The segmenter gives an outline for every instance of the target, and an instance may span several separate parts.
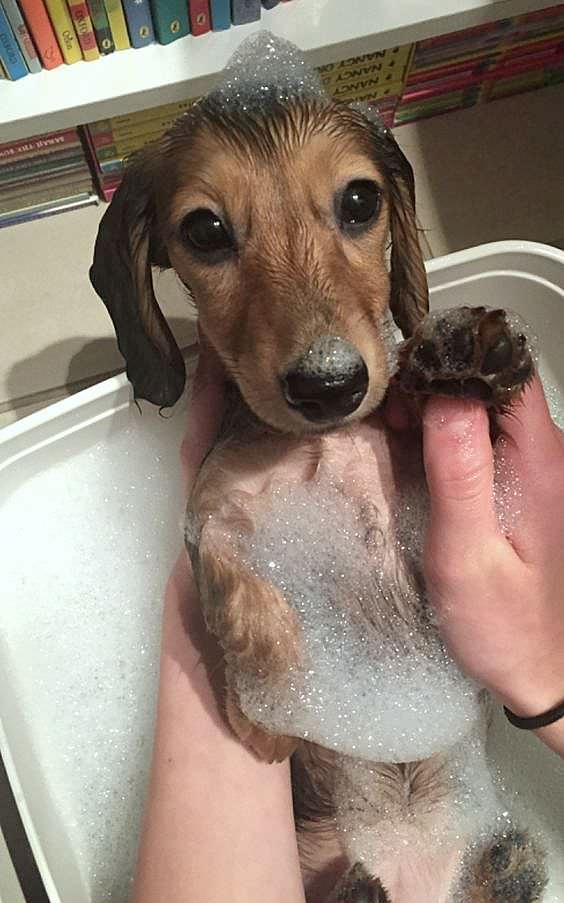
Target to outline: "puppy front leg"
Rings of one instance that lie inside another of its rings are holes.
[[[221,545],[210,529],[204,528],[200,539],[196,571],[204,614],[208,628],[216,637],[224,650],[226,667],[226,693],[225,706],[226,716],[235,735],[261,759],[268,762],[281,761],[293,753],[299,742],[296,738],[277,735],[252,722],[242,711],[237,690],[237,679],[241,677],[255,686],[263,686],[266,694],[273,679],[280,678],[289,673],[298,662],[299,652],[299,629],[296,616],[278,591],[266,581],[249,572],[243,564],[234,557],[231,550]]]

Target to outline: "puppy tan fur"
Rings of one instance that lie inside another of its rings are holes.
[[[100,227],[91,278],[113,319],[136,395],[162,405],[173,404],[185,384],[182,358],[154,298],[150,266],[173,267],[194,298],[202,330],[221,359],[231,385],[224,426],[199,475],[191,497],[187,538],[208,626],[224,647],[226,675],[225,713],[236,735],[260,757],[272,762],[294,754],[296,819],[300,830],[321,839],[326,865],[345,874],[329,895],[308,861],[308,841],[302,838],[305,873],[311,892],[342,903],[369,901],[400,903],[534,903],[541,900],[544,878],[542,854],[523,832],[492,838],[470,856],[472,837],[453,823],[452,790],[448,775],[458,760],[451,751],[416,762],[358,762],[342,751],[306,741],[300,733],[263,723],[244,687],[259,686],[267,699],[291,672],[299,676],[304,667],[306,638],[296,610],[275,585],[249,568],[226,536],[252,536],[274,483],[313,484],[329,471],[356,503],[368,537],[374,528],[387,548],[384,571],[391,611],[408,638],[429,620],[418,564],[397,554],[395,513],[405,498],[405,488],[425,496],[418,440],[407,449],[389,434],[378,411],[392,376],[384,322],[389,310],[406,338],[416,335],[404,357],[414,368],[435,366],[428,347],[422,356],[416,336],[428,309],[426,279],[417,237],[412,171],[390,133],[358,111],[336,103],[303,99],[230,114],[211,97],[195,107],[164,138],[133,161]],[[363,362],[367,379],[350,411],[341,412],[350,372],[330,376],[337,408],[315,394],[327,390],[302,364],[320,345]],[[366,190],[374,209],[359,227],[344,224],[343,195]],[[515,348],[517,340],[501,317],[490,343],[502,333]],[[497,862],[505,863],[506,883],[491,878]],[[440,849],[425,847],[425,835],[442,837]],[[366,613],[368,627],[377,629],[376,610]],[[302,393],[304,384],[313,386],[313,399]],[[518,389],[528,374],[523,372],[513,380]],[[474,321],[468,317],[467,334],[473,337]]]

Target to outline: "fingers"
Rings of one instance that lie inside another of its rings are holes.
[[[496,416],[496,425],[500,433],[495,450],[496,467],[499,485],[504,488],[506,502],[517,511],[510,512],[510,530],[512,542],[521,559],[529,564],[538,564],[549,557],[559,513],[564,508],[564,436],[552,421],[539,376],[535,376],[534,380],[527,386],[520,397],[510,408]]]
[[[496,424],[501,434],[517,453],[521,468],[533,468],[537,470],[554,459],[554,455],[559,452],[562,444],[562,435],[553,422],[548,407],[540,378],[536,374],[534,378],[526,387],[521,395],[510,407],[496,416]]]
[[[193,483],[204,458],[218,432],[223,412],[223,404],[225,384],[225,375],[219,358],[202,333],[200,333],[200,351],[196,370],[193,381],[188,417],[187,433],[182,446],[181,455],[189,489]]]
[[[493,494],[493,454],[490,440],[488,415],[483,405],[476,402],[446,398],[430,398],[423,412],[423,440],[425,469],[431,504],[431,517],[428,540],[432,547],[435,542],[441,547],[433,550],[436,554],[459,559],[462,552],[477,541],[481,542],[498,533]]]

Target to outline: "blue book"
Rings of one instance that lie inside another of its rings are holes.
[[[135,48],[143,47],[154,42],[155,38],[150,8],[149,4],[149,0],[122,0],[131,44]]]
[[[233,25],[240,25],[259,20],[261,15],[261,4],[260,0],[232,0],[232,21]]]
[[[262,0],[262,4],[265,9],[270,9],[276,6],[281,1],[279,0]]]
[[[231,0],[210,0],[211,18],[213,30],[224,30],[231,27]]]
[[[11,28],[8,20],[1,5],[0,6],[0,60],[8,76],[12,80],[17,80],[29,74],[29,71]]]

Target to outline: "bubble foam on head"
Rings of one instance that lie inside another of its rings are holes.
[[[271,102],[285,103],[296,100],[316,101],[327,104],[331,99],[324,88],[318,72],[306,62],[301,51],[294,45],[266,31],[261,31],[245,40],[234,53],[224,70],[222,80],[202,103],[219,105],[235,112],[260,112]]]

